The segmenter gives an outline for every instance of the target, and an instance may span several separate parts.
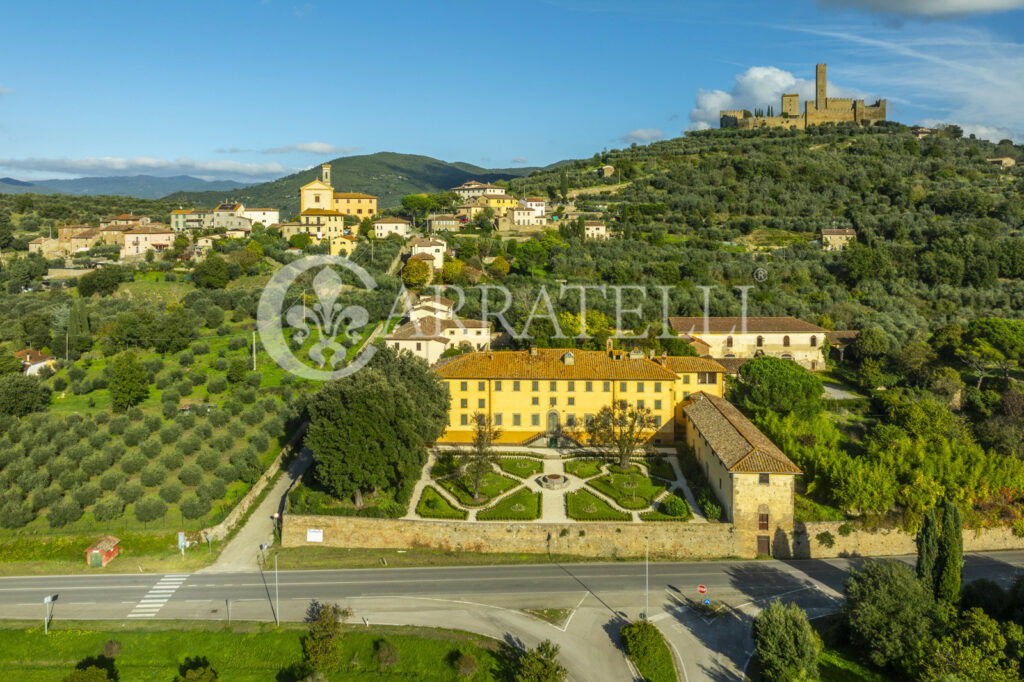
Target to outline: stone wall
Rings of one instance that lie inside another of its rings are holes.
[[[845,537],[839,533],[839,527],[844,524],[837,522],[797,523],[793,538],[793,556],[800,558],[826,558],[864,556],[885,556],[916,554],[915,536],[898,529],[855,530]],[[1024,538],[1016,537],[1008,526],[988,529],[965,529],[963,536],[965,552],[979,551],[1024,550]],[[826,547],[816,537],[823,532],[830,533],[835,544],[831,547]]]
[[[731,524],[704,523],[656,522],[639,524],[591,523],[570,523],[460,522],[425,520],[397,520],[336,516],[310,516],[285,514],[282,530],[282,547],[318,546],[383,549],[419,548],[452,551],[568,554],[597,558],[643,558],[645,551],[645,536],[649,536],[651,557],[681,559],[686,558],[755,557],[756,541],[750,533],[736,532]],[[322,531],[323,542],[308,542],[307,529]]]

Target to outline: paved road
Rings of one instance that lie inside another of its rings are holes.
[[[0,618],[42,618],[42,596],[58,594],[54,610],[56,626],[63,619],[227,619],[229,601],[232,619],[272,621],[278,595],[282,620],[300,620],[311,599],[334,601],[353,607],[357,622],[455,627],[530,646],[547,637],[559,643],[574,679],[630,679],[631,674],[616,641],[619,626],[644,611],[645,580],[643,563],[616,563],[479,567],[339,570],[280,572],[276,594],[273,572],[206,573],[187,575],[103,575],[0,578]],[[831,560],[658,563],[650,564],[650,618],[661,628],[683,664],[687,681],[739,679],[752,649],[749,633],[750,620],[766,602],[776,597],[801,604],[813,617],[835,610],[848,568],[861,560]],[[988,577],[1006,585],[1024,564],[1024,551],[967,555],[965,578]],[[706,584],[710,598],[729,607],[721,615],[708,621],[686,604],[701,597],[696,588]],[[525,615],[520,609],[563,608],[571,610],[570,620],[559,627]]]

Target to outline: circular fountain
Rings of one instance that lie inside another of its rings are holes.
[[[564,488],[569,485],[569,480],[566,475],[557,473],[549,473],[541,476],[538,480],[540,485],[545,488],[555,490]]]

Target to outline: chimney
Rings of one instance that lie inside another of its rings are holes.
[[[531,345],[529,351],[531,357],[536,357],[538,353],[537,348],[537,346],[533,345]]]
[[[606,351],[610,354],[613,349],[613,341],[611,337],[609,337],[606,341]]]

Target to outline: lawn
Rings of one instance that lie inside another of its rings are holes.
[[[693,514],[689,504],[681,491],[675,490],[671,495],[667,496],[657,504],[655,509],[641,514],[641,519],[645,521],[688,521],[693,518]],[[679,513],[675,514],[668,513],[666,507],[666,503],[671,503]]]
[[[651,476],[655,476],[670,482],[676,480],[676,474],[670,462],[664,457],[657,457],[646,461],[649,472]]]
[[[577,477],[586,479],[595,476],[601,472],[601,466],[604,460],[596,459],[574,459],[565,461],[564,468],[566,473]]]
[[[478,512],[476,519],[481,520],[535,520],[540,516],[541,500],[541,494],[525,487],[507,496],[493,506]]]
[[[646,621],[642,621],[623,629],[623,631],[639,627],[645,627],[650,634],[645,639],[646,646],[642,646],[642,653],[635,652],[629,652],[630,657],[645,682],[676,682],[678,679],[672,654],[664,637],[656,626]]]
[[[488,503],[495,497],[519,485],[521,481],[493,472],[487,472],[482,476],[478,497],[473,499],[473,481],[468,474],[438,479],[437,483],[453,494],[461,503],[467,506],[482,506]]]
[[[505,472],[521,478],[526,478],[539,473],[543,470],[543,463],[535,459],[519,458],[502,458],[498,460],[499,467]]]
[[[120,680],[171,680],[188,657],[205,657],[223,681],[298,680],[290,668],[301,660],[301,638],[306,631],[304,625],[285,623],[277,630],[270,624],[240,623],[226,627],[220,623],[171,625],[157,622],[122,624],[118,629],[104,629],[86,621],[57,623],[46,637],[38,625],[25,627],[29,624],[7,623],[0,626],[0,666],[9,676],[41,682],[62,680],[82,659],[101,656],[107,641],[119,642],[120,650],[113,662]],[[347,626],[340,642],[340,665],[325,678],[329,680],[375,679],[382,675],[397,679],[454,680],[461,679],[452,664],[458,651],[468,653],[478,662],[478,671],[471,680],[495,680],[501,663],[500,645],[496,641],[470,633],[427,628],[376,626],[368,628],[361,625]],[[375,648],[381,639],[392,643],[398,652],[397,661],[385,670],[376,659]]]
[[[626,470],[621,470],[616,467],[611,468],[612,473],[588,481],[588,485],[616,500],[620,506],[629,509],[645,509],[650,507],[656,497],[664,492],[666,486],[643,474],[639,467],[635,465]]]
[[[455,507],[437,491],[433,488],[429,486],[424,488],[416,508],[417,513],[421,516],[426,518],[455,519],[463,520],[467,518],[467,512]]]
[[[572,493],[568,493],[566,497],[568,502],[567,511],[569,518],[580,521],[631,521],[630,515],[615,509],[603,500],[588,491],[582,489]]]

